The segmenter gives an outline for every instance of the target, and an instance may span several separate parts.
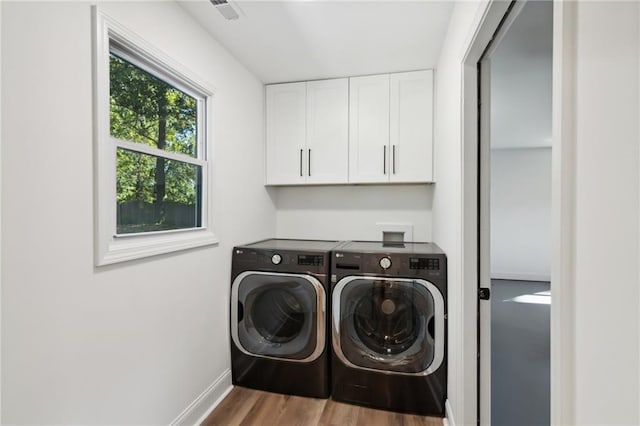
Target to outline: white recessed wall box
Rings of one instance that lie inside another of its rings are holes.
[[[376,223],[379,233],[381,241],[398,242],[396,243],[407,242],[413,242],[413,223]]]

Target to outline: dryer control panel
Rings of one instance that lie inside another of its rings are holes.
[[[298,255],[297,261],[298,265],[305,265],[322,266],[324,262],[324,256],[320,255],[312,255],[305,254],[301,255]]]
[[[301,272],[305,271],[316,273],[323,273],[329,263],[327,258],[328,254],[321,254],[310,252],[293,252],[285,250],[271,250],[244,248],[234,248],[233,257],[235,263],[249,269]]]

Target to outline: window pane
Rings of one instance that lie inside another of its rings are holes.
[[[127,141],[146,144],[164,150],[186,154],[195,157],[197,156],[197,100],[127,61],[111,53],[110,58],[110,132],[113,137]]]
[[[149,155],[118,148],[116,176],[117,188],[117,233],[122,234],[201,227],[201,193],[202,171],[200,166]]]

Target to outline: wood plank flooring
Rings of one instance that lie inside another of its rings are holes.
[[[202,424],[202,426],[266,426],[270,425],[287,426],[291,425],[310,426],[384,426],[388,425],[409,426],[443,426],[442,418],[438,418],[396,413],[336,402],[330,399],[318,399],[284,395],[248,389],[236,386],[230,393],[215,409]]]

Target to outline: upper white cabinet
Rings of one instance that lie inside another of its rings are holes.
[[[307,106],[306,138],[307,148],[307,183],[345,183],[348,178],[348,79],[339,79],[307,82],[306,92]]]
[[[270,85],[266,86],[266,164],[268,185],[319,184],[345,183],[348,178],[348,78],[318,81]]]
[[[349,182],[356,183],[377,183],[389,181],[389,99],[389,74],[350,78],[350,103],[349,107],[350,115],[349,146]]]
[[[396,182],[400,183],[431,182],[433,178],[432,150],[433,146],[433,71],[420,71],[362,77],[354,77],[350,79],[350,127],[349,156],[350,160],[349,183],[375,183]]]
[[[267,184],[277,185],[282,184],[305,183],[305,176],[303,168],[306,145],[306,82],[271,85],[266,87],[266,152]]]
[[[266,86],[266,151],[267,185],[371,183],[424,183],[433,181],[433,70],[411,72],[271,85]]]
[[[389,177],[391,182],[429,182],[433,180],[433,72],[429,70],[421,71],[390,74],[390,138],[391,160]]]

